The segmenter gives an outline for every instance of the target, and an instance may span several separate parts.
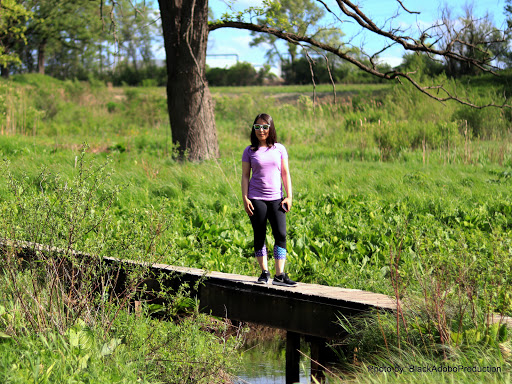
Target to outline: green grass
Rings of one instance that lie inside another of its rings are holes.
[[[408,383],[412,382],[427,383],[506,383],[510,382],[512,361],[510,355],[511,343],[505,327],[497,325],[470,331],[456,343],[436,344],[428,339],[433,336],[424,330],[425,323],[418,318],[423,315],[416,312],[415,316],[406,316],[407,324],[400,322],[401,332],[397,335],[395,315],[384,314],[369,316],[355,320],[342,320],[349,337],[340,345],[332,347],[342,355],[345,363],[339,370],[334,369],[333,383]]]
[[[234,353],[236,345],[234,339],[224,340],[203,330],[213,325],[205,316],[193,316],[177,324],[151,319],[147,316],[128,315],[122,311],[115,321],[111,332],[104,332],[102,324],[87,324],[81,319],[62,334],[52,331],[7,337],[4,332],[0,333],[0,380],[4,383],[62,383],[69,382],[92,383],[125,383],[200,382],[204,383],[223,382],[223,375],[227,376],[238,360]],[[3,306],[0,306],[0,316],[6,316],[6,312],[2,312]]]
[[[41,213],[53,215],[52,205],[35,205],[44,190],[50,201],[65,201],[61,192],[77,178],[81,169],[76,164],[83,141],[90,144],[83,163],[92,170],[105,164],[106,174],[88,186],[98,196],[118,190],[108,211],[108,222],[72,245],[81,250],[107,254],[115,243],[133,239],[136,245],[123,248],[119,256],[257,276],[259,267],[252,257],[252,230],[240,200],[241,152],[249,143],[250,125],[255,114],[268,111],[276,121],[278,140],[288,148],[294,191],[294,206],[288,217],[289,234],[287,271],[299,281],[341,286],[403,296],[415,303],[425,301],[447,314],[445,323],[435,325],[431,317],[422,318],[434,346],[440,343],[439,332],[447,329],[458,334],[484,322],[483,315],[490,310],[512,315],[510,291],[512,271],[512,209],[511,200],[512,166],[511,119],[505,110],[489,109],[477,112],[455,104],[442,105],[427,99],[406,86],[373,85],[336,87],[342,93],[336,106],[325,100],[314,104],[311,100],[312,87],[213,88],[221,158],[201,163],[179,162],[173,156],[163,88],[110,89],[69,82],[64,83],[28,77],[14,83],[0,82],[0,96],[7,100],[0,121],[4,134],[0,136],[0,153],[4,161],[0,184],[1,236],[30,240],[30,233]],[[363,383],[410,379],[386,375],[364,377],[364,371],[356,375]],[[56,245],[66,245],[68,226],[55,228],[63,235],[47,237]],[[49,101],[43,102],[42,84],[55,88]],[[146,252],[155,230],[159,231],[155,252]],[[500,353],[496,348],[485,352],[484,358],[496,359]],[[274,96],[282,94],[293,94],[291,102]],[[99,204],[91,218],[108,208]],[[319,86],[317,92],[331,92],[328,86]]]
[[[257,272],[251,256],[251,227],[241,208],[239,188],[241,176],[240,154],[248,143],[248,117],[266,108],[275,118],[281,140],[288,148],[296,200],[294,210],[289,214],[290,248],[290,270],[299,280],[391,292],[391,287],[386,283],[390,249],[394,246],[389,234],[432,225],[432,233],[442,229],[466,242],[466,237],[489,238],[485,221],[501,223],[496,230],[509,231],[510,213],[508,207],[512,147],[507,132],[498,143],[465,138],[456,130],[447,137],[447,142],[435,142],[423,149],[411,146],[411,141],[390,142],[390,152],[380,146],[375,132],[380,126],[374,115],[388,118],[396,106],[394,92],[359,102],[360,107],[342,105],[335,109],[329,104],[314,106],[305,99],[300,99],[298,107],[250,97],[246,88],[233,88],[234,98],[222,96],[223,89],[214,89],[221,99],[217,100],[217,118],[221,156],[219,160],[197,164],[176,162],[172,156],[172,148],[165,123],[165,106],[159,102],[156,108],[161,119],[155,128],[152,121],[130,126],[134,111],[142,106],[151,110],[160,89],[128,89],[97,92],[81,85],[83,94],[72,96],[79,100],[90,98],[90,104],[103,121],[102,130],[86,130],[86,125],[75,131],[27,136],[0,136],[0,148],[15,173],[37,174],[42,166],[71,177],[75,171],[74,164],[81,142],[89,141],[91,157],[100,163],[109,158],[113,172],[111,183],[123,187],[114,207],[119,223],[130,223],[132,214],[153,207],[169,217],[169,239],[172,249],[165,260],[208,269],[253,274]],[[103,103],[121,94],[122,112],[108,112]],[[401,121],[392,125],[391,118],[387,128],[400,138]],[[326,272],[324,266],[333,257],[337,266]],[[407,238],[408,246],[420,240],[412,235]],[[372,85],[359,86],[371,95]],[[293,93],[305,88],[282,87]],[[432,103],[431,114],[440,104]],[[269,94],[276,90],[261,87]],[[466,216],[475,218],[468,222]]]

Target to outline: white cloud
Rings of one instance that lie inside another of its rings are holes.
[[[252,63],[254,65],[260,65],[266,63],[265,54],[269,47],[262,45],[255,47],[251,47],[250,44],[253,38],[248,31],[233,29],[219,29],[212,33],[209,38],[208,55],[229,54],[237,54],[239,57],[239,61],[244,61]]]
[[[209,4],[214,13],[214,16],[218,18],[223,14],[227,12],[229,13],[234,12],[239,12],[244,10],[250,7],[259,7],[263,6],[263,0],[236,0],[232,1],[228,0],[211,0]]]
[[[263,0],[235,0],[234,3],[234,7],[238,10],[242,10],[246,9],[250,7],[261,7],[263,4]]]
[[[380,57],[378,61],[379,61],[379,63],[389,64],[391,67],[395,67],[401,64],[403,59],[401,58],[403,57],[395,57],[389,56],[391,57]]]
[[[237,63],[236,58],[227,57],[218,56],[220,57],[214,56],[215,57],[208,56],[206,61],[208,66],[213,67],[224,68],[228,68]]]

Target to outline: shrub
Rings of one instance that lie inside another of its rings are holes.
[[[501,109],[495,108],[476,109],[468,106],[460,106],[454,111],[452,119],[455,121],[459,122],[460,125],[465,127],[467,125],[471,132],[473,137],[484,139],[488,139],[505,134],[510,128],[510,121],[506,118],[507,112]]]

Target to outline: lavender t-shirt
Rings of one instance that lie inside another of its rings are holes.
[[[253,199],[269,201],[281,199],[283,198],[281,179],[281,169],[282,159],[288,159],[286,148],[281,144],[275,143],[273,147],[259,147],[257,151],[253,151],[249,145],[243,152],[242,161],[250,164],[252,171],[252,176],[249,182],[248,195],[248,199]]]

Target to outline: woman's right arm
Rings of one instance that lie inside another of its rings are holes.
[[[250,163],[242,161],[242,178],[241,185],[244,208],[248,215],[251,216],[253,215],[254,208],[251,202],[248,197],[248,190],[249,182],[251,171]]]

